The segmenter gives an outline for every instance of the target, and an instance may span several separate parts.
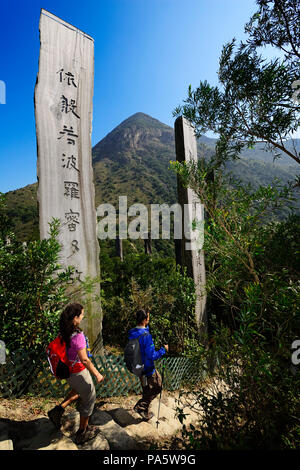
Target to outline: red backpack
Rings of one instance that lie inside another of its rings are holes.
[[[60,335],[52,341],[48,346],[46,352],[52,374],[59,379],[64,379],[69,378],[72,370],[73,363],[67,358],[66,344],[63,340]]]

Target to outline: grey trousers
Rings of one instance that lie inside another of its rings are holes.
[[[162,380],[160,375],[158,371],[156,369],[154,373],[151,377],[147,377],[147,385],[145,386],[142,385],[142,390],[143,390],[142,397],[136,404],[135,407],[140,410],[145,412],[148,413],[150,404],[153,399],[159,394],[162,388]],[[142,380],[141,383],[142,384]]]
[[[84,370],[78,373],[71,374],[70,378],[66,379],[70,387],[74,390],[79,394],[81,399],[79,405],[78,410],[81,416],[87,417],[91,416],[93,411],[96,398],[96,394],[95,387],[90,373],[86,368]]]

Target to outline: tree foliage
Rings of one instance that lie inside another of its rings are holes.
[[[204,205],[206,214],[204,248],[206,256],[209,329],[209,348],[199,354],[199,367],[207,372],[207,382],[195,384],[183,396],[190,406],[201,411],[198,426],[183,427],[184,444],[187,448],[210,449],[255,449],[296,448],[299,444],[299,371],[294,374],[291,368],[291,346],[300,330],[300,295],[299,272],[300,262],[298,244],[300,233],[300,216],[292,215],[281,222],[266,217],[289,200],[291,187],[278,184],[255,188],[250,185],[245,187],[241,183],[223,175],[219,170],[213,179],[207,177],[209,165],[199,161],[199,165],[178,163],[173,164],[183,183],[194,190]],[[179,414],[184,425],[184,417],[179,405]]]
[[[292,183],[284,186],[278,180],[267,186],[243,185],[230,177],[224,177],[223,164],[228,160],[238,158],[241,151],[263,141],[276,157],[279,150],[300,164],[298,149],[287,141],[299,125],[299,101],[295,92],[299,77],[299,0],[256,0],[259,8],[246,26],[248,40],[237,47],[234,40],[223,47],[218,74],[220,87],[213,87],[203,80],[195,91],[190,88],[183,106],[177,108],[173,114],[183,114],[195,127],[198,136],[210,129],[218,135],[215,154],[211,160],[200,160],[198,165],[173,164],[183,183],[194,190],[204,205],[206,214],[204,243],[207,273],[207,304],[209,321],[209,347],[199,355],[199,367],[207,371],[207,381],[191,385],[191,389],[183,393],[184,403],[199,411],[199,422],[197,426],[186,427],[181,403],[178,410],[183,426],[183,446],[193,449],[261,449],[298,448],[300,443],[299,370],[291,364],[291,347],[300,330],[299,238],[300,234],[300,217],[292,213],[282,221],[276,220],[276,212],[280,206],[288,206],[292,198]],[[284,52],[284,59],[265,60],[259,53],[258,47],[270,45]]]
[[[289,9],[282,12],[284,1],[259,1],[260,10],[251,20],[246,29],[251,35],[248,42],[237,45],[234,39],[223,46],[218,72],[219,86],[212,86],[205,80],[194,90],[189,86],[187,99],[173,111],[175,115],[183,114],[195,127],[197,136],[211,130],[219,136],[216,146],[216,160],[223,162],[230,159],[236,159],[244,148],[251,148],[257,143],[264,143],[267,149],[273,153],[275,158],[282,152],[296,162],[300,163],[299,151],[295,145],[289,145],[292,135],[298,129],[300,120],[300,100],[295,97],[295,86],[299,78],[299,63],[295,58],[299,53],[299,26],[296,21],[299,16],[299,1],[288,1]],[[281,48],[289,43],[291,52],[283,59],[278,58],[267,61],[258,51],[258,45],[271,44]],[[274,37],[279,38],[274,43]],[[272,3],[274,8],[269,10]]]
[[[118,257],[106,256],[104,243],[101,247],[101,269],[102,273],[101,288],[103,315],[103,335],[105,346],[114,346],[122,350],[126,343],[128,330],[136,326],[135,314],[137,309],[148,309],[151,313],[150,329],[156,346],[169,343],[171,354],[190,354],[197,346],[198,335],[194,312],[195,292],[193,280],[178,268],[172,258],[162,258],[158,255],[151,256],[135,252],[126,254],[123,263]]]
[[[245,27],[245,31],[250,35],[246,43],[251,47],[256,48],[261,46],[270,45],[282,50],[288,59],[298,60],[300,57],[300,0],[256,0],[259,7],[257,12],[252,17]]]
[[[67,303],[84,295],[90,287],[91,281],[87,280],[74,289],[74,267],[63,268],[59,263],[59,256],[61,247],[58,241],[59,225],[58,220],[54,220],[50,226],[49,239],[29,242],[25,244],[17,240],[9,225],[5,209],[5,200],[2,195],[0,202],[0,323],[1,340],[6,343],[6,347],[12,352],[20,348],[37,352],[44,351],[50,340],[54,338],[58,331],[58,321],[60,313]]]

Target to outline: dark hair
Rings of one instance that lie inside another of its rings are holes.
[[[76,330],[81,331],[81,329],[73,324],[73,320],[77,315],[77,317],[81,315],[83,308],[82,304],[76,303],[68,304],[62,313],[61,312],[59,327],[60,333],[68,348],[70,344],[70,337]]]
[[[142,309],[137,311],[136,316],[137,325],[140,325],[146,318],[147,320],[148,314],[149,313],[145,310],[142,310]]]

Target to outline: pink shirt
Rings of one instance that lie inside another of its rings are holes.
[[[86,348],[86,344],[85,337],[82,331],[78,333],[73,333],[70,340],[70,346],[67,350],[67,355],[69,360],[73,362],[75,361],[75,365],[73,365],[72,372],[72,373],[76,373],[81,371],[85,369],[85,366],[81,363],[79,358],[78,355],[78,351]]]

